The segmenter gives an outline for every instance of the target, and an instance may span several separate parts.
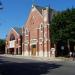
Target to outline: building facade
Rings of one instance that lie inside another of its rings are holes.
[[[48,7],[43,7],[35,5],[32,5],[32,6],[28,19],[26,23],[23,27],[22,30],[18,28],[16,29],[17,28],[12,28],[9,32],[6,38],[6,45],[5,50],[6,48],[5,53],[8,54],[15,54],[19,55],[17,54],[22,54],[24,56],[35,56],[46,57],[55,56],[55,51],[53,47],[51,51],[51,47],[50,32],[50,22],[52,18],[52,13]]]
[[[22,54],[26,56],[35,56],[46,57],[50,57],[52,54],[51,50],[50,35],[50,27],[49,29],[50,25],[50,16],[51,14],[48,7],[46,7],[46,8],[34,5],[32,5],[32,7],[27,21],[23,28],[23,36],[22,40],[23,38],[22,45],[22,50],[23,48]]]
[[[6,42],[5,51],[6,54],[13,54],[18,55],[22,54],[22,29],[20,28],[11,28],[11,29],[8,34],[6,38]]]

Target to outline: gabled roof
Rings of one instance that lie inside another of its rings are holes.
[[[42,8],[43,10],[47,8],[45,7],[44,7],[37,5],[32,5],[32,7],[35,7],[42,15]]]
[[[45,7],[44,7],[37,5],[31,5],[34,6],[42,15],[42,8],[43,10],[47,8]]]
[[[44,7],[37,5],[32,5],[32,7],[35,7],[40,13],[42,16],[42,10],[46,10],[48,7],[49,12],[51,13],[52,12],[53,13],[57,11],[55,11],[51,8],[49,7],[51,6],[45,7]]]
[[[22,28],[16,27],[12,28],[19,34],[22,35]]]
[[[48,8],[48,14],[51,14],[49,16],[50,22],[52,20],[53,16],[55,13],[54,14],[55,11],[51,8],[49,7],[51,6],[45,7],[33,4],[29,15],[27,20],[25,24],[25,28],[26,26],[29,21],[29,19],[33,9],[34,9],[38,10],[36,11],[39,12],[39,16],[40,14],[43,19],[43,10],[47,10]]]

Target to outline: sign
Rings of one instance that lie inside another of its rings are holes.
[[[11,41],[9,43],[9,48],[14,48],[15,46],[15,40]]]
[[[52,53],[54,56],[55,52],[55,48],[51,48]]]

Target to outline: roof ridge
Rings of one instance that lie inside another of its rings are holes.
[[[20,27],[13,27],[13,28],[18,34],[22,35],[22,28]]]
[[[46,7],[35,4],[33,4],[32,7],[36,7],[37,8],[38,7],[42,9],[46,9]]]

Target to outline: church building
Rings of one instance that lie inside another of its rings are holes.
[[[26,56],[35,56],[46,57],[50,57],[51,53],[52,53],[51,50],[50,35],[50,27],[49,29],[50,25],[50,21],[52,17],[52,11],[51,13],[48,7],[43,7],[35,5],[32,5],[32,7],[27,21],[23,28],[23,33],[22,37],[23,35],[22,41],[23,39],[22,44],[22,50],[23,48],[22,54]]]
[[[22,28],[14,27],[13,29],[12,27],[6,37],[6,41],[5,52],[7,54],[20,55],[22,54]]]
[[[51,52],[51,44],[50,35],[51,37],[50,32],[50,24],[53,14],[52,9],[51,9],[48,7],[44,7],[36,5],[32,5],[32,7],[30,13],[26,22],[22,29],[18,28],[12,28],[9,32],[6,38],[6,51],[5,49],[6,54],[17,54],[15,55],[21,54],[23,56],[32,56],[47,57],[54,56],[55,54],[55,52],[53,48]]]

